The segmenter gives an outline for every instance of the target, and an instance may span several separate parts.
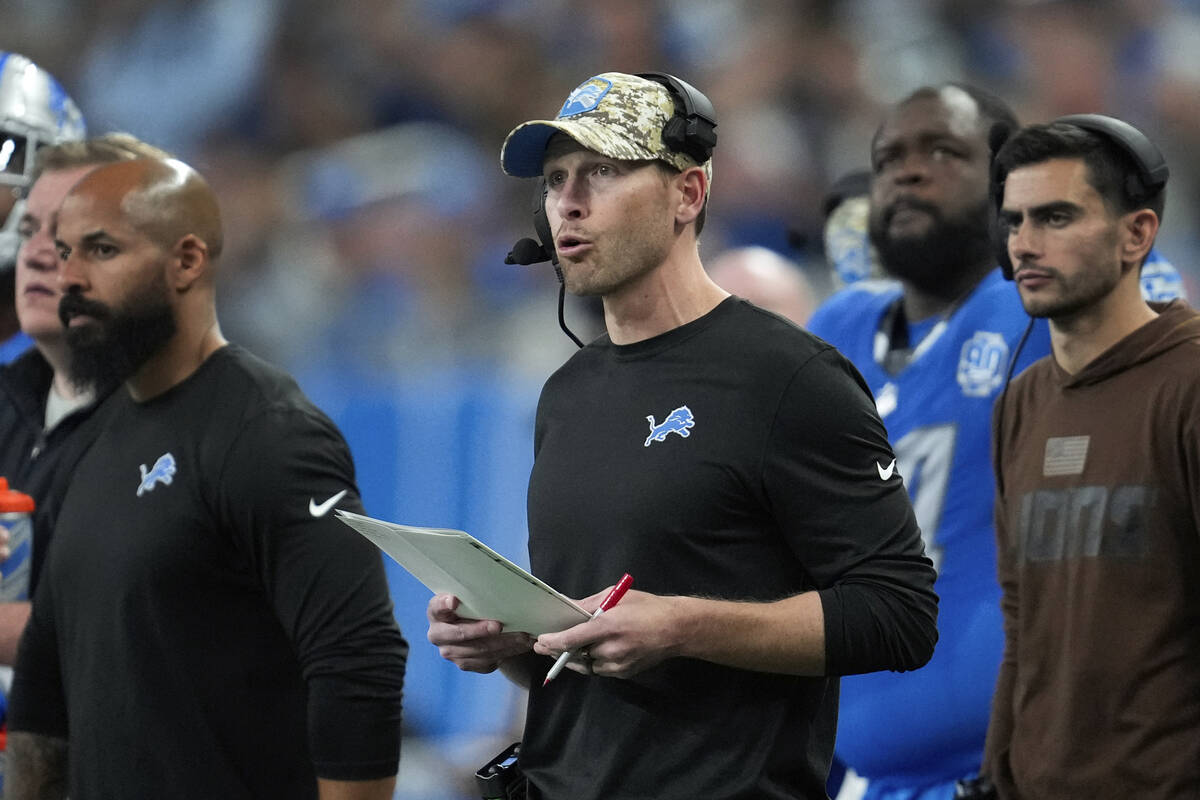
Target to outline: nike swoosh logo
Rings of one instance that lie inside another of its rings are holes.
[[[885,468],[877,463],[876,465],[880,478],[885,481],[889,480],[893,475],[897,459],[893,458],[892,462]]]
[[[311,498],[309,504],[309,513],[314,517],[322,517],[331,509],[347,494],[348,490],[344,489],[319,505]]]

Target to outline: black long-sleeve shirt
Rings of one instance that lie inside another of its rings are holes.
[[[407,647],[395,623],[379,550],[333,517],[332,506],[361,511],[348,447],[332,422],[306,400],[292,380],[233,345],[218,350],[188,379],[147,403],[136,403],[122,390],[104,431],[79,466],[64,502],[31,619],[21,646],[10,704],[10,729],[68,738],[71,797],[316,798],[316,776],[338,780],[379,778],[395,774],[399,756],[401,691]]]
[[[539,796],[550,798],[823,798],[836,724],[838,675],[884,669],[914,669],[929,659],[936,639],[934,573],[872,398],[854,368],[830,346],[783,320],[737,299],[728,299],[706,316],[648,341],[619,347],[603,338],[580,351],[548,381],[539,404],[529,498],[530,558],[534,573],[570,596],[587,596],[630,572],[638,589],[653,593],[768,602],[810,590],[820,591],[825,617],[826,677],[803,677],[742,670],[692,659],[674,658],[627,681],[565,674],[546,687],[532,689],[521,761]]]

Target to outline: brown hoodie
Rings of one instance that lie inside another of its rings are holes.
[[[1005,799],[1200,798],[1200,316],[1180,300],[1172,302],[1154,319],[1107,350],[1076,375],[1068,375],[1050,356],[1036,363],[1013,383],[996,407],[994,430],[997,476],[996,527],[1007,644],[995,695],[984,765]]]

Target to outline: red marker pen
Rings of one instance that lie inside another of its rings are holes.
[[[619,581],[602,601],[600,605],[592,615],[591,619],[595,619],[603,613],[615,606],[626,592],[634,580],[630,574],[625,573]],[[562,653],[548,672],[543,684],[543,687],[559,674],[575,651],[568,650]]]

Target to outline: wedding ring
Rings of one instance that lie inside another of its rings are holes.
[[[595,675],[593,664],[595,659],[590,655],[589,648],[581,648],[580,655],[587,669],[588,675]]]

